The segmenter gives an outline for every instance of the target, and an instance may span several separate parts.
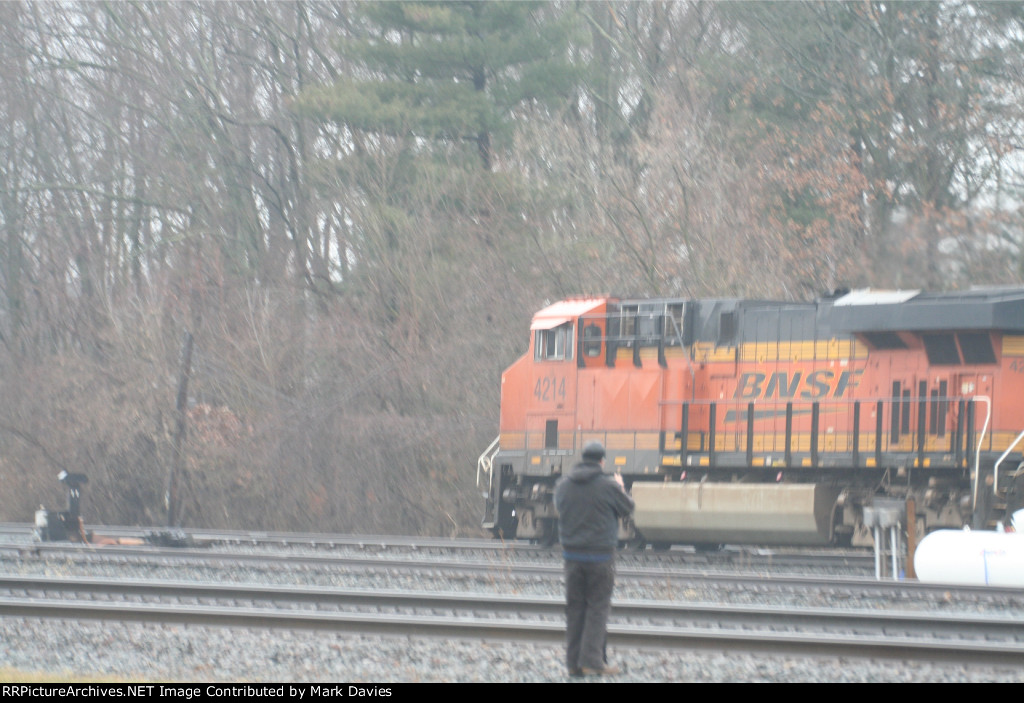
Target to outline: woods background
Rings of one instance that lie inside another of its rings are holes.
[[[28,521],[37,505],[61,506],[60,469],[88,474],[82,502],[87,522],[162,525],[167,477],[174,464],[175,406],[184,334],[194,335],[182,478],[182,521],[196,527],[476,535],[483,503],[473,483],[475,458],[496,434],[500,371],[527,348],[530,315],[547,302],[575,293],[809,299],[840,286],[952,289],[1023,281],[1024,7],[1020,3],[904,2],[743,3],[677,2],[424,3],[209,2],[1,2],[0,27],[0,520]]]

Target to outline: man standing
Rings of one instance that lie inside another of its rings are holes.
[[[567,605],[567,665],[570,676],[593,675],[612,675],[621,672],[618,667],[608,665],[605,658],[606,626],[610,611],[614,580],[614,558],[618,540],[619,518],[630,516],[635,502],[625,492],[621,476],[604,474],[602,469],[605,453],[602,443],[594,441],[584,447],[582,459],[556,486],[554,499],[559,518],[559,536],[565,562]]]

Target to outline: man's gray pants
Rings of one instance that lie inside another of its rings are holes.
[[[606,628],[610,613],[615,574],[614,557],[605,561],[593,562],[565,560],[567,633],[566,640],[567,666],[570,674],[578,673],[581,668],[602,669],[605,664]]]

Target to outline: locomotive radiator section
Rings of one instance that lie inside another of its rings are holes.
[[[648,542],[709,544],[722,543],[754,543],[770,545],[824,545],[831,544],[833,520],[839,494],[839,489],[815,484],[739,484],[702,482],[698,483],[633,483],[632,494],[636,504],[634,524]]]

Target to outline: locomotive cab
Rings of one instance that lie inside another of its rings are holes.
[[[478,482],[483,475],[488,481],[484,526],[500,537],[518,537],[550,542],[556,538],[556,518],[552,501],[553,484],[571,466],[579,447],[577,425],[578,380],[580,371],[600,364],[604,344],[605,330],[602,316],[606,306],[605,299],[584,298],[555,303],[533,315],[527,352],[503,373],[499,439],[479,461]]]

